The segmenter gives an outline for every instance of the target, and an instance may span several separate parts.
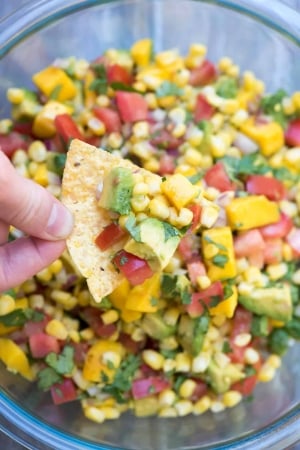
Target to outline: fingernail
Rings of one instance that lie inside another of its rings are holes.
[[[50,214],[46,229],[46,232],[54,238],[59,239],[63,239],[69,236],[72,230],[73,226],[73,219],[72,215],[62,204],[58,203],[54,203]]]

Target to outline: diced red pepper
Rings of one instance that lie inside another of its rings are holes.
[[[198,94],[196,100],[196,102],[194,114],[194,118],[195,122],[199,122],[203,120],[209,120],[213,115],[215,111],[215,108],[211,105],[210,104],[207,99],[203,94]]]
[[[300,229],[298,228],[296,228],[292,230],[287,237],[287,241],[297,255],[300,255]]]
[[[279,238],[275,239],[277,238],[273,239],[265,239],[266,246],[264,252],[264,260],[265,264],[276,264],[282,261],[282,255],[283,243],[282,239]]]
[[[253,229],[248,231],[243,232],[234,238],[234,248],[235,254],[237,258],[247,257],[253,254],[256,254],[264,251],[266,245],[260,232],[258,229]]]
[[[214,64],[208,60],[204,60],[201,64],[201,65],[191,70],[190,75],[190,79],[189,81],[192,86],[203,86],[208,84],[212,82],[216,79],[217,73],[217,72],[216,68]]]
[[[86,307],[81,311],[81,316],[89,325],[93,330],[97,336],[104,338],[108,338],[114,334],[116,330],[116,324],[105,324],[101,317],[102,310],[100,309],[92,307]]]
[[[230,389],[240,392],[243,396],[247,396],[251,395],[255,388],[258,380],[256,374],[255,374],[248,377],[243,380],[233,384]]]
[[[283,213],[281,213],[280,218],[280,220],[276,223],[264,226],[264,227],[259,228],[259,230],[261,234],[264,238],[270,238],[274,239],[279,238],[283,238],[287,236],[292,229],[293,227],[293,222],[291,218]]]
[[[31,353],[34,358],[43,358],[52,352],[59,353],[60,347],[58,340],[52,336],[42,332],[33,334],[29,338],[29,345]]]
[[[201,316],[204,312],[206,306],[208,307],[217,299],[223,300],[223,287],[221,281],[217,281],[212,283],[210,287],[199,292],[192,293],[191,304],[185,305],[185,309],[188,314],[192,317],[197,317]]]
[[[224,165],[220,162],[219,162],[215,164],[215,165],[208,169],[204,176],[204,179],[208,186],[213,187],[217,189],[221,192],[229,191],[231,190],[235,190],[235,188],[234,184],[230,179],[225,169]]]
[[[132,394],[134,399],[138,399],[153,395],[158,393],[170,387],[170,382],[160,377],[151,376],[153,377],[134,380],[132,384]]]
[[[33,133],[32,130],[33,122],[31,121],[25,120],[27,121],[22,121],[14,122],[13,127],[13,131],[17,132],[23,135],[29,136],[31,137]]]
[[[110,108],[96,106],[92,109],[97,118],[103,122],[108,133],[116,132],[120,132],[121,130],[121,121],[118,112]]]
[[[121,251],[117,253],[113,259],[113,263],[128,280],[132,286],[141,284],[147,279],[153,276],[154,274],[147,261],[125,251],[121,249]]]
[[[197,230],[200,224],[202,208],[201,207],[199,204],[194,204],[188,207],[192,212],[193,214],[193,219],[192,221],[190,230],[193,231]]]
[[[65,143],[65,144],[69,144],[70,140],[73,139],[77,139],[84,140],[84,138],[82,134],[77,125],[73,119],[69,114],[60,114],[55,117],[54,121],[57,132],[61,137]]]
[[[131,74],[128,70],[121,66],[117,64],[112,64],[114,65],[109,65],[107,68],[107,79],[109,83],[109,84],[114,83],[121,83],[127,85],[131,85],[133,81],[133,78]]]
[[[139,351],[143,348],[144,342],[144,340],[138,341],[134,341],[129,334],[122,332],[121,332],[119,336],[119,340],[128,352],[135,354],[139,353]]]
[[[252,313],[241,306],[238,306],[235,311],[235,313],[233,319],[233,324],[231,332],[231,338],[234,338],[233,339],[238,335],[242,333],[249,333],[251,329],[252,315]]]
[[[32,140],[27,137],[25,137],[21,134],[15,131],[13,131],[8,134],[0,134],[0,150],[4,153],[10,158],[17,149],[20,149],[27,150],[29,145],[30,145],[31,141]]]
[[[286,190],[284,184],[280,181],[275,178],[261,175],[252,175],[247,178],[246,185],[246,190],[250,193],[254,195],[265,195],[269,200],[278,201],[283,200],[286,196]]]
[[[285,141],[287,145],[291,147],[295,147],[300,146],[300,118],[298,118],[293,120],[289,123],[287,128],[285,132]]]
[[[176,166],[175,162],[175,158],[167,153],[164,153],[161,157],[159,163],[159,171],[158,173],[162,176],[169,174],[173,174],[175,170]]]
[[[53,385],[50,389],[53,402],[55,405],[59,405],[65,403],[76,400],[77,398],[77,392],[75,386],[71,378],[65,378],[61,383],[57,383]]]
[[[127,232],[123,229],[117,224],[115,223],[111,223],[111,224],[105,227],[100,234],[96,237],[95,242],[98,247],[103,251],[104,251],[120,241],[121,240],[127,235]]]
[[[129,123],[146,120],[148,117],[148,106],[146,101],[143,96],[135,92],[117,91],[116,94],[116,101],[118,109],[120,113],[121,118],[124,123]]]

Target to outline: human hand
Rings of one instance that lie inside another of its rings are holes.
[[[17,173],[7,157],[0,150],[0,292],[4,291],[21,283],[41,270],[58,258],[65,248],[65,239],[71,232],[73,225],[73,221],[71,213],[56,199],[46,190],[29,179],[25,179]],[[8,243],[8,237],[10,224],[25,233],[25,236]]]

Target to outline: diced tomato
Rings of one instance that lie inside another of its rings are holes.
[[[239,235],[234,238],[234,248],[235,254],[237,258],[247,257],[253,254],[261,253],[265,248],[266,245],[259,230],[257,229],[253,229],[251,230],[239,233]]]
[[[198,94],[196,100],[196,102],[194,114],[194,120],[197,122],[204,120],[209,120],[213,115],[215,111],[215,108],[211,105],[210,104],[207,99],[203,94]]]
[[[298,118],[293,120],[289,123],[287,128],[285,132],[285,141],[287,145],[291,147],[295,147],[300,146],[300,118]]]
[[[90,345],[86,342],[81,342],[75,343],[74,341],[67,345],[69,345],[73,347],[74,349],[74,361],[77,367],[82,367],[83,363],[84,363],[85,359],[89,346]]]
[[[101,316],[102,311],[100,309],[92,307],[86,307],[81,311],[81,316],[89,325],[93,330],[97,336],[104,338],[108,338],[114,334],[116,330],[116,324],[105,324],[102,319]]]
[[[97,106],[93,108],[93,111],[97,118],[101,120],[104,124],[107,132],[109,133],[114,132],[120,132],[121,130],[121,121],[118,112],[110,108],[102,107],[97,107]]]
[[[192,86],[203,86],[208,84],[212,82],[216,79],[217,73],[216,67],[215,67],[213,63],[207,60],[204,60],[201,65],[191,70],[190,75],[190,79],[189,81]]]
[[[138,341],[134,341],[129,334],[122,332],[121,332],[119,336],[119,340],[128,352],[135,354],[139,353],[139,351],[143,348],[144,342],[144,340]]]
[[[191,401],[195,402],[205,395],[208,389],[208,387],[207,383],[199,379],[195,378],[193,378],[193,380],[196,384],[196,385],[192,394],[189,398]]]
[[[17,132],[23,135],[30,136],[31,138],[32,134],[32,128],[33,122],[27,120],[25,121],[14,122],[13,127],[13,131]]]
[[[128,70],[121,66],[117,64],[112,64],[114,65],[109,65],[107,68],[107,79],[109,83],[109,84],[114,83],[121,83],[127,85],[131,85],[133,80],[133,78],[131,74]]]
[[[59,405],[65,403],[76,400],[77,398],[77,393],[76,388],[71,378],[65,378],[61,383],[57,383],[53,385],[50,389],[53,402],[55,405]]]
[[[33,321],[28,321],[25,323],[23,328],[25,333],[27,337],[29,337],[34,334],[37,334],[45,331],[46,326],[50,320],[50,318],[49,317],[45,315],[43,319],[43,320],[35,322]]]
[[[42,332],[33,334],[29,338],[29,345],[31,353],[34,358],[43,358],[52,352],[59,353],[60,347],[58,340],[54,337]]]
[[[264,260],[265,264],[276,264],[282,261],[282,250],[283,244],[282,240],[277,238],[278,239],[265,239],[266,246],[264,250]]]
[[[249,333],[251,329],[252,315],[252,313],[241,306],[238,306],[235,311],[235,313],[233,319],[233,324],[231,332],[231,338],[234,338],[233,339],[238,335],[242,333]]]
[[[152,145],[160,149],[171,150],[177,149],[182,143],[184,141],[180,138],[177,138],[172,135],[169,131],[165,129],[162,129],[154,132],[153,135],[150,140],[151,145]]]
[[[292,230],[287,237],[287,241],[297,255],[300,255],[300,228],[296,228]]]
[[[235,186],[234,185],[230,179],[225,169],[224,165],[220,162],[219,162],[215,164],[215,165],[208,169],[204,176],[204,179],[208,186],[214,187],[215,188],[222,192],[233,190],[235,190]]]
[[[98,136],[88,136],[84,138],[84,141],[87,143],[96,147],[100,147],[101,145],[101,138]]]
[[[197,284],[197,278],[200,276],[204,276],[208,273],[206,273],[206,269],[202,261],[197,257],[196,258],[192,258],[187,264],[188,273],[190,280],[193,285]]]
[[[124,238],[127,234],[128,233],[117,224],[115,223],[111,223],[110,225],[106,226],[100,234],[96,237],[95,242],[98,247],[103,251],[104,251],[112,246]]]
[[[199,204],[194,204],[188,207],[192,212],[193,214],[193,219],[192,221],[190,230],[193,231],[197,230],[198,226],[200,225],[201,215],[202,208],[201,207]]]
[[[13,131],[8,134],[0,134],[0,150],[4,153],[10,158],[17,149],[22,149],[27,150],[31,142],[31,140],[23,136],[20,133]]]
[[[210,305],[216,298],[223,299],[223,287],[220,281],[213,282],[210,287],[199,292],[192,293],[191,304],[185,305],[185,309],[188,314],[192,317],[198,317],[202,315],[205,309],[205,306],[209,307]]]
[[[169,174],[173,174],[175,170],[176,166],[175,162],[175,158],[167,153],[164,153],[161,157],[159,163],[160,164],[158,173],[162,176]]]
[[[153,395],[158,393],[170,387],[170,382],[160,377],[151,376],[153,377],[134,380],[132,384],[132,394],[134,399],[138,399]]]
[[[247,178],[246,185],[246,190],[250,193],[254,195],[265,195],[269,200],[278,201],[283,200],[286,196],[286,190],[284,184],[280,181],[275,178],[261,175],[252,175]]]
[[[264,226],[264,227],[259,228],[259,230],[261,234],[264,238],[283,238],[287,236],[293,227],[293,222],[291,218],[283,213],[281,213],[280,218],[280,220],[276,223]]]
[[[129,122],[133,122],[145,120],[148,118],[148,106],[146,101],[143,96],[135,92],[117,91],[116,94],[116,98],[117,106],[121,116],[121,118],[125,123]]]
[[[198,239],[196,235],[194,233],[188,232],[181,238],[179,245],[178,246],[178,250],[181,256],[185,262],[187,262],[195,258],[199,258],[197,243]]]
[[[260,252],[253,253],[248,256],[248,261],[250,266],[252,266],[256,267],[261,270],[264,266],[265,263],[264,258],[264,251],[260,251]]]
[[[239,392],[244,396],[246,396],[251,395],[257,383],[257,375],[255,374],[250,376],[239,382],[235,383],[231,386],[231,389]]]
[[[113,259],[113,262],[123,275],[127,278],[131,285],[138,285],[143,283],[147,279],[153,276],[153,272],[149,265],[147,261],[125,251],[121,249],[121,251],[117,253]]]
[[[84,138],[82,134],[77,125],[73,119],[69,114],[60,114],[55,117],[54,121],[57,132],[61,137],[65,143],[65,144],[69,144],[70,140],[73,139],[77,139],[84,140]]]

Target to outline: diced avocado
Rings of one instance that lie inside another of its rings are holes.
[[[149,313],[144,315],[141,326],[147,335],[155,339],[160,340],[167,338],[175,333],[176,327],[166,324],[160,314],[156,313]]]
[[[218,394],[222,394],[229,390],[230,386],[234,383],[241,380],[245,377],[244,373],[240,370],[234,364],[230,363],[223,367],[219,366],[213,358],[209,365],[207,370],[208,378],[208,382],[213,390]]]
[[[300,340],[300,318],[298,317],[293,317],[291,321],[288,322],[285,328],[288,333],[291,337],[295,339]]]
[[[18,104],[12,105],[12,116],[14,120],[30,119],[34,118],[41,109],[42,107],[38,101],[37,95],[33,92],[29,90],[24,88],[22,89],[23,93],[23,100]]]
[[[178,330],[178,339],[181,345],[186,351],[194,356],[198,355],[201,352],[206,334],[208,330],[209,322],[209,317],[206,315],[192,319],[187,315],[183,315],[180,320]]]
[[[264,336],[268,336],[269,332],[269,322],[268,317],[264,315],[260,316],[258,315],[254,315],[252,320],[251,327],[251,334],[254,336],[262,337]]]
[[[227,99],[229,99],[236,98],[238,91],[238,85],[236,79],[229,77],[225,76],[221,76],[223,77],[220,77],[216,85],[216,94],[221,97]]]
[[[102,193],[99,202],[99,206],[108,210],[113,211],[122,215],[126,215],[130,213],[131,207],[130,202],[134,185],[134,181],[132,173],[130,169],[121,167],[115,167],[104,177]]]
[[[253,292],[248,296],[239,296],[239,303],[243,305],[248,310],[258,315],[264,315],[270,318],[284,322],[288,322],[291,319],[293,310],[290,290],[287,285],[277,287],[253,289]]]
[[[172,257],[180,241],[180,236],[178,230],[167,223],[154,218],[148,218],[139,223],[134,229],[134,237],[127,242],[124,248],[126,251],[146,260],[153,271],[158,271],[164,269],[167,265]]]
[[[50,152],[48,153],[47,164],[47,169],[51,172],[53,172],[61,176],[63,172],[65,166],[66,158],[66,153]]]
[[[203,153],[209,153],[210,151],[210,142],[213,130],[213,127],[210,121],[206,120],[203,120],[198,123],[198,128],[203,131],[203,138],[199,147],[198,147],[200,152]]]
[[[271,353],[276,353],[274,354],[282,355],[287,351],[289,343],[289,336],[288,332],[284,329],[280,328],[274,328],[268,338],[268,348]]]

